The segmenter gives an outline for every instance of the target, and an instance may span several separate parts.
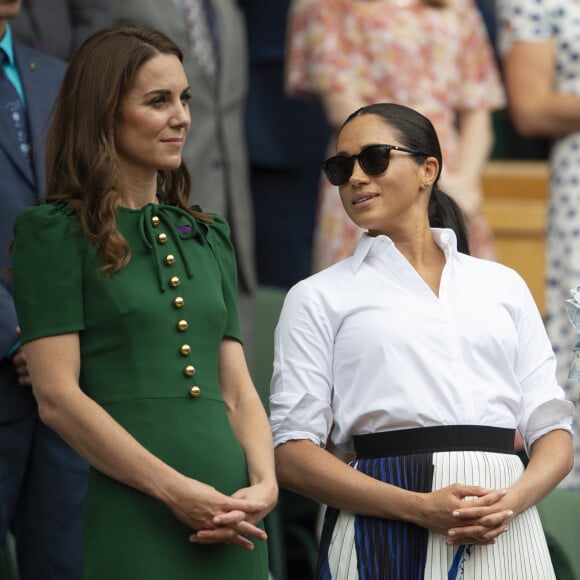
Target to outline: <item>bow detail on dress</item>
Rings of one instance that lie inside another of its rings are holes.
[[[182,240],[194,238],[201,244],[207,243],[195,217],[186,211],[173,205],[155,204],[147,204],[141,212],[139,226],[141,237],[145,245],[151,249],[156,268],[159,285],[162,292],[166,291],[163,274],[163,261],[159,245],[156,241],[152,223],[155,218],[159,218],[159,225],[163,224],[175,245],[183,261],[186,273],[190,279],[194,277],[193,266]]]

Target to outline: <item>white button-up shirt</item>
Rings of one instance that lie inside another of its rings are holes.
[[[275,445],[297,439],[307,439],[324,446],[332,429],[332,442],[342,451],[353,452],[352,435],[436,425],[480,425],[520,429],[528,449],[537,438],[554,429],[570,429],[574,405],[564,399],[564,393],[555,378],[555,358],[538,310],[525,283],[515,271],[495,262],[470,257],[457,251],[455,233],[446,229],[432,229],[434,238],[446,257],[438,298],[387,236],[363,235],[353,256],[296,284],[287,294],[275,335],[275,357],[270,399],[271,421]]]

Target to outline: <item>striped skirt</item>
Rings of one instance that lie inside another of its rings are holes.
[[[321,538],[317,577],[321,580],[548,580],[556,579],[537,509],[533,507],[511,520],[508,531],[499,536],[494,545],[446,546],[446,537],[403,521],[361,516],[331,508],[327,509]],[[523,474],[524,467],[519,457],[513,454],[513,431],[477,427],[476,439],[486,439],[484,444],[470,444],[474,428],[451,428],[451,437],[462,436],[458,444],[432,444],[442,433],[444,439],[450,436],[449,428],[413,429],[413,439],[410,444],[397,430],[395,445],[380,440],[378,446],[371,440],[370,452],[357,449],[357,458],[351,466],[377,479],[412,491],[425,492],[437,490],[457,482],[492,489],[509,488]],[[424,449],[414,438],[418,432],[425,432],[427,444]],[[498,431],[506,444],[489,444],[490,435],[495,436]],[[396,449],[399,454],[386,456],[380,449]],[[451,446],[449,451],[432,450]],[[421,452],[410,453],[410,448]]]

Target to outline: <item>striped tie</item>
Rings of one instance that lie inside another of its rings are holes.
[[[4,50],[0,49],[0,113],[5,119],[10,127],[13,128],[13,134],[19,145],[20,150],[25,159],[29,162],[31,161],[30,148],[30,143],[27,124],[27,120],[23,104],[13,84],[7,76],[4,70],[4,61],[8,59]]]
[[[190,46],[194,55],[206,73],[210,76],[215,75],[217,68],[217,55],[209,23],[208,12],[211,8],[208,4],[206,0],[176,0],[178,6],[182,11],[185,17]]]

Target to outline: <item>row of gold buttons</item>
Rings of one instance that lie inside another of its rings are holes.
[[[175,296],[172,301],[174,307],[179,310],[184,306],[185,302],[182,296]],[[197,371],[193,365],[189,364],[184,367],[184,373],[186,377],[193,377]],[[181,282],[178,276],[171,276],[169,280],[169,286],[174,289],[178,288]],[[188,323],[186,319],[182,319],[177,322],[177,328],[179,332],[185,332],[188,328]],[[200,396],[201,390],[199,386],[193,385],[189,390],[189,395],[194,398]],[[179,349],[182,356],[186,357],[191,354],[191,347],[187,344],[183,344]],[[176,260],[174,255],[169,253],[165,256],[164,261],[167,266],[172,266]],[[157,236],[157,240],[159,244],[165,244],[169,238],[164,232],[160,232]],[[159,216],[154,215],[151,219],[152,227],[157,227],[160,222]]]

